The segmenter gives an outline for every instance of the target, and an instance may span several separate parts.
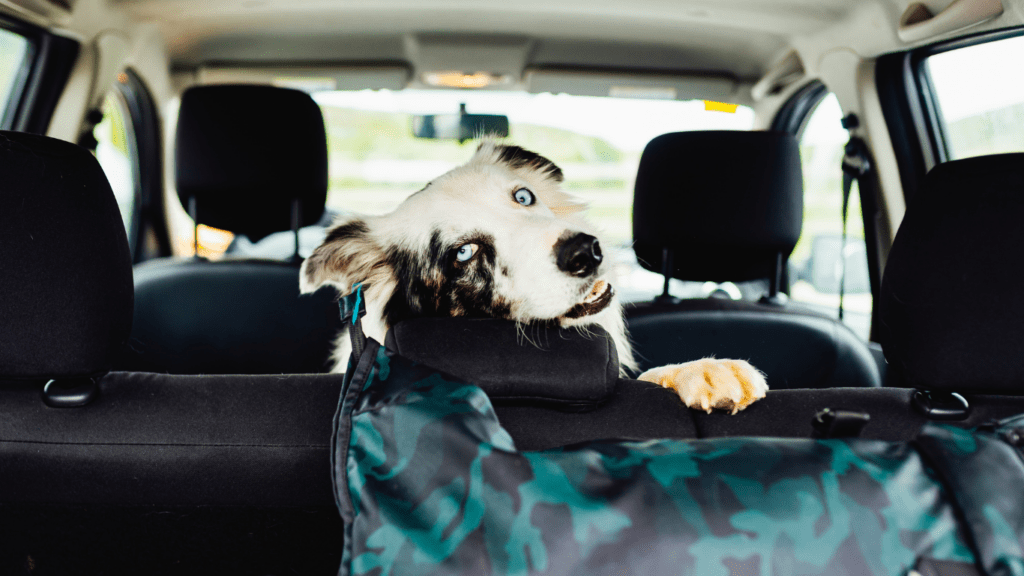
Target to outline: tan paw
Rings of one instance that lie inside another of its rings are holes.
[[[707,358],[700,360],[655,368],[641,374],[638,379],[658,384],[664,387],[674,389],[682,400],[688,407],[702,409],[709,413],[716,408],[730,411],[734,414],[765,396],[768,387],[764,375],[746,361]]]

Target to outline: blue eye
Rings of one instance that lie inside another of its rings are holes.
[[[525,188],[520,188],[514,193],[514,197],[516,201],[520,204],[524,206],[529,206],[535,204],[535,197],[532,192]]]
[[[474,256],[478,249],[478,245],[470,243],[464,245],[460,247],[456,254],[456,259],[460,262],[465,262],[469,260]]]

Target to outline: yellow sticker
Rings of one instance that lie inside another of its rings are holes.
[[[735,113],[738,107],[738,104],[733,104],[704,100],[705,108],[706,111],[713,111],[731,113]]]

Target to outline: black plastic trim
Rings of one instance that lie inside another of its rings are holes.
[[[22,107],[29,84],[37,65],[39,50],[39,46],[43,33],[42,29],[0,16],[0,30],[13,33],[27,40],[26,53],[14,79],[7,101],[0,101],[0,130],[9,130],[15,127],[18,109]]]
[[[80,45],[77,41],[50,33],[40,28],[24,25],[27,30],[33,30],[37,38],[35,54],[27,83],[22,92],[19,104],[14,110],[12,127],[16,131],[45,135],[60,97],[64,90],[80,51]]]
[[[171,245],[166,223],[163,198],[163,157],[160,118],[150,92],[141,78],[133,69],[128,68],[114,85],[122,98],[128,112],[132,126],[132,148],[137,177],[134,183],[136,200],[135,207],[136,212],[133,216],[134,228],[130,239],[134,264],[153,258],[171,256]],[[149,234],[155,239],[155,246],[147,246],[146,239]]]
[[[791,133],[799,139],[811,115],[823,99],[830,93],[826,86],[820,80],[814,80],[798,90],[786,101],[776,114],[770,126],[771,130]]]
[[[936,145],[927,126],[924,103],[921,98],[914,72],[915,64],[911,53],[903,52],[879,57],[876,67],[876,83],[881,106],[897,161],[904,197],[909,203],[929,170],[936,164]]]

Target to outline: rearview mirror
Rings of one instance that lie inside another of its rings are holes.
[[[473,114],[459,113],[459,114],[425,115],[413,117],[412,128],[415,137],[431,139],[443,139],[464,141],[484,135],[492,135],[502,138],[509,136],[509,121],[507,116],[501,115]]]

